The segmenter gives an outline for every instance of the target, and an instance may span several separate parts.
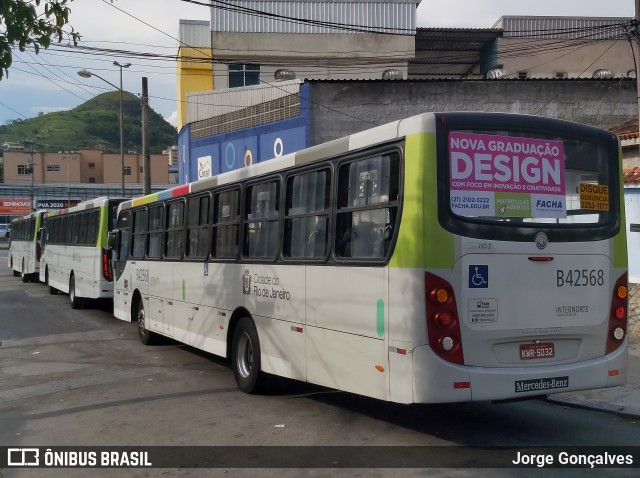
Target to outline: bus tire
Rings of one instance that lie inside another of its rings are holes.
[[[248,317],[243,317],[239,321],[233,333],[231,362],[235,380],[239,389],[248,394],[256,394],[264,391],[266,384],[266,379],[265,375],[261,370],[261,354],[258,333],[253,320]]]
[[[71,275],[69,286],[69,294],[70,304],[72,309],[77,309],[81,307],[82,303],[81,299],[77,296],[75,288],[75,276]]]
[[[158,336],[153,332],[149,331],[146,327],[146,315],[144,307],[142,298],[139,299],[136,316],[138,331],[139,338],[142,344],[147,345],[153,345],[158,342]]]
[[[25,273],[25,263],[23,258],[22,262],[21,277],[22,282],[25,283],[29,282],[29,275]]]
[[[45,271],[45,283],[48,287],[48,291],[50,295],[56,295],[58,291],[53,287],[49,284],[49,280],[48,267],[47,268]]]

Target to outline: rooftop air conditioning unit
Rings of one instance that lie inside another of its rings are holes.
[[[594,79],[609,79],[614,77],[614,72],[610,69],[598,69],[593,72],[592,77]]]

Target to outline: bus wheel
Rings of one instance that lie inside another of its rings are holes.
[[[45,283],[48,287],[49,294],[52,295],[56,295],[58,291],[53,287],[49,284],[49,280],[48,267],[45,271]]]
[[[70,279],[69,288],[69,294],[70,304],[72,309],[77,309],[81,307],[82,303],[81,304],[81,299],[77,297],[75,287],[75,277],[73,274]]]
[[[137,312],[136,316],[138,328],[138,333],[140,341],[145,345],[154,345],[157,341],[157,335],[146,328],[146,314],[145,312],[142,298],[140,298]]]
[[[260,393],[264,390],[266,383],[265,375],[261,370],[261,360],[259,340],[257,330],[253,321],[247,317],[242,317],[238,323],[234,331],[232,342],[232,366],[235,380],[239,389],[244,392],[250,394]]]
[[[21,277],[21,279],[23,283],[27,283],[29,280],[29,275],[25,273],[25,263],[23,258],[22,262]]]

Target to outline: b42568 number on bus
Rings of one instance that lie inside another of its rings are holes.
[[[569,286],[576,287],[585,287],[604,286],[604,269],[570,269],[568,270],[556,270],[556,283],[557,287]]]

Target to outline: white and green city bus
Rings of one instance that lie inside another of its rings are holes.
[[[23,282],[27,282],[38,275],[41,252],[40,245],[38,241],[37,233],[40,227],[42,217],[46,211],[37,211],[30,214],[14,219],[11,224],[10,242],[8,260],[8,265],[13,271],[14,276],[21,276]]]
[[[71,308],[78,308],[88,299],[113,298],[113,289],[111,263],[108,257],[107,238],[109,230],[115,226],[116,209],[122,200],[104,197],[81,203],[70,208],[46,213],[43,219],[42,244],[43,251],[40,268],[40,281],[48,285],[50,294],[54,294],[60,291],[69,294]]]
[[[262,390],[266,373],[396,402],[415,403],[524,398],[548,393],[620,385],[627,380],[627,257],[622,203],[619,141],[613,133],[564,121],[521,115],[481,113],[422,114],[242,169],[121,203],[111,240],[115,263],[115,316],[137,322],[140,339],[147,345],[161,335],[229,359],[239,388],[249,394]]]

